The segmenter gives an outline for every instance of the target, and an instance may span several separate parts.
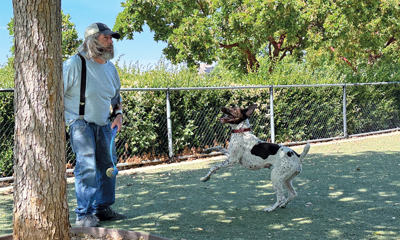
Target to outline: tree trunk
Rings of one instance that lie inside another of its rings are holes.
[[[65,171],[65,129],[64,116],[61,43],[61,0],[13,0],[15,32],[15,95],[14,100],[15,122],[14,175],[15,179],[14,194],[13,239],[69,239],[69,218]]]

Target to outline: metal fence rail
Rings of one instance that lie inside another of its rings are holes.
[[[396,130],[400,130],[400,119],[398,102],[385,99],[385,95],[396,88],[400,93],[400,82],[386,82],[382,83],[335,84],[311,85],[285,85],[218,87],[174,88],[124,88],[121,92],[125,104],[133,98],[129,95],[137,91],[136,99],[143,93],[159,94],[164,95],[164,103],[150,115],[141,112],[140,106],[136,111],[125,112],[124,127],[117,136],[116,145],[119,163],[128,162],[135,162],[140,164],[143,160],[151,161],[155,159],[191,155],[208,146],[222,145],[226,147],[230,136],[230,128],[219,123],[218,118],[222,116],[219,105],[204,106],[187,111],[185,116],[176,116],[176,110],[183,107],[179,101],[175,100],[175,95],[183,92],[206,91],[232,91],[231,95],[235,96],[235,91],[262,91],[265,97],[257,100],[260,106],[250,118],[254,132],[260,139],[270,142],[291,145],[307,142],[322,141]],[[4,160],[6,158],[12,159],[12,151],[14,123],[12,112],[3,111],[0,117],[0,157],[0,177],[10,177],[12,173],[11,163]],[[75,160],[67,137],[66,155],[68,164],[73,167]],[[3,100],[12,95],[13,89],[0,89],[0,96]],[[284,99],[295,99],[295,104],[290,107]],[[2,109],[11,107],[9,102],[3,101],[1,105]],[[144,122],[129,119],[138,119],[137,114],[143,114],[139,118],[146,118]],[[188,143],[184,135],[190,135],[192,140]],[[235,102],[237,106],[246,107],[240,102]],[[303,93],[298,92],[300,88],[308,90]],[[376,93],[371,95],[376,97],[368,97],[370,93]],[[133,131],[141,134],[129,134]],[[385,89],[385,85],[392,88]]]

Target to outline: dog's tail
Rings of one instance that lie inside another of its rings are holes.
[[[303,151],[300,156],[300,163],[301,163],[303,159],[307,154],[308,153],[310,148],[310,144],[308,143],[307,143],[303,150]]]

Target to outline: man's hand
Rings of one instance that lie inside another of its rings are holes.
[[[119,132],[122,128],[123,119],[122,114],[118,114],[115,118],[111,125],[111,129],[112,129],[116,126],[118,127],[118,131],[116,132]]]

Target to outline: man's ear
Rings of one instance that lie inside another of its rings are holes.
[[[246,109],[244,111],[247,117],[250,117],[253,113],[256,108],[257,108],[257,104],[252,104],[254,105],[251,105]]]

